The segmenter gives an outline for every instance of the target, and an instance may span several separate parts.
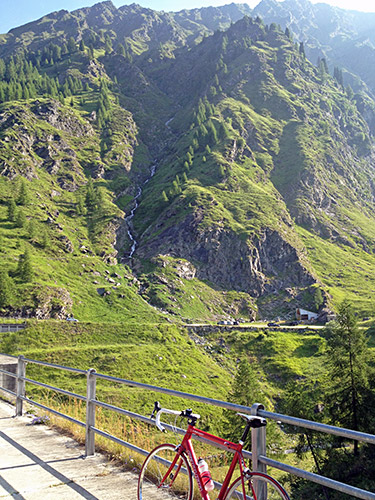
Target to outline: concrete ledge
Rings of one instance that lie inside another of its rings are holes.
[[[127,471],[109,461],[107,457],[101,454],[88,458],[84,458],[84,447],[71,438],[43,425],[31,425],[32,416],[14,417],[15,409],[10,404],[0,401],[0,500],[7,500],[80,500],[84,499],[93,500],[135,500],[137,496],[137,474]]]

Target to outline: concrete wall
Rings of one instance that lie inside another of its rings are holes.
[[[17,360],[3,356],[0,356],[0,369],[16,374],[17,372]],[[1,372],[0,373],[0,387],[16,392],[16,380],[15,378]]]

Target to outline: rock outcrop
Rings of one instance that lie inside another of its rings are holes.
[[[290,288],[302,289],[316,283],[316,279],[302,264],[301,257],[296,249],[281,236],[277,231],[267,228],[258,235],[248,239],[243,239],[232,230],[220,228],[203,230],[199,223],[199,217],[190,214],[178,225],[170,226],[144,245],[140,245],[136,255],[141,258],[151,258],[159,254],[182,258],[192,263],[195,270],[195,276],[201,280],[206,280],[225,290],[234,290],[247,292],[253,297],[258,297]]]

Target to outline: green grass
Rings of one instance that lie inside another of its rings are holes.
[[[195,269],[186,259],[178,259],[168,256],[160,256],[157,261],[155,260],[150,272],[143,277],[148,286],[145,293],[148,302],[166,311],[175,317],[187,322],[202,321],[215,321],[219,318],[235,317],[250,318],[255,314],[256,306],[251,296],[244,292],[233,291],[227,292],[219,289],[210,283],[206,283],[194,277]],[[190,269],[190,277],[184,277],[184,269]]]
[[[51,296],[62,305],[61,295],[68,293],[73,304],[66,303],[65,314],[72,313],[81,320],[104,321],[154,321],[161,316],[139,296],[137,287],[133,286],[133,276],[127,267],[115,265],[113,244],[115,238],[113,219],[123,216],[121,210],[112,202],[111,181],[100,180],[95,183],[104,190],[102,209],[93,217],[76,215],[77,195],[85,197],[87,179],[84,168],[90,169],[94,166],[93,155],[98,154],[97,137],[91,129],[91,136],[81,135],[75,130],[84,131],[88,125],[75,110],[62,107],[59,112],[68,119],[73,131],[67,129],[59,130],[39,119],[25,106],[14,104],[2,108],[12,110],[28,129],[31,137],[37,137],[42,145],[48,136],[61,137],[60,141],[50,145],[54,161],[62,161],[58,173],[59,179],[72,185],[72,191],[62,188],[57,182],[57,176],[51,176],[42,165],[43,160],[32,151],[27,151],[35,161],[33,166],[18,161],[18,155],[25,157],[16,135],[11,135],[11,139],[2,150],[1,157],[19,172],[28,169],[32,172],[33,180],[26,183],[30,201],[27,205],[16,207],[25,213],[27,221],[25,227],[17,228],[15,224],[7,219],[7,204],[11,197],[17,198],[20,184],[19,180],[13,181],[0,175],[0,231],[2,263],[15,280],[16,292],[12,305],[14,310],[25,308],[34,309],[43,302],[49,303]],[[31,283],[22,283],[16,273],[17,263],[27,244],[30,248],[34,277]],[[114,134],[120,136],[122,142],[128,143],[132,141],[131,128],[121,135],[121,124],[114,128]],[[29,227],[31,222],[37,227],[36,234],[31,238],[29,234]],[[111,294],[101,298],[96,288],[104,288]],[[48,246],[42,247],[42,233],[47,233]],[[107,280],[114,272],[121,276],[111,283]],[[65,152],[68,146],[71,162],[65,167],[67,156]],[[60,143],[63,149],[59,150]]]
[[[320,238],[304,229],[300,227],[297,230],[308,252],[308,256],[320,278],[324,284],[328,293],[332,296],[333,301],[336,305],[345,299],[350,300],[360,315],[366,316],[374,311],[373,300],[375,289],[375,274],[374,269],[375,263],[374,256],[362,250],[338,245],[330,241]]]
[[[0,351],[15,355],[22,354],[30,358],[82,369],[94,368],[99,372],[130,380],[211,397],[215,395],[218,399],[226,399],[230,384],[228,373],[209,356],[195,346],[188,336],[174,325],[162,324],[135,324],[81,323],[69,324],[63,321],[30,321],[27,329],[13,334],[7,333],[0,335]],[[192,403],[166,396],[110,383],[98,382],[98,398],[144,414],[149,414],[155,399],[160,399],[166,405],[187,407]],[[73,375],[68,372],[56,371],[36,365],[29,364],[27,370],[30,377],[79,393],[84,395],[86,384],[85,377]],[[210,418],[211,426],[215,427],[214,409],[195,402],[195,410]],[[43,392],[31,386],[27,388],[29,395],[43,397]]]

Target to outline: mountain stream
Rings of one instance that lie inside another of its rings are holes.
[[[155,164],[151,166],[150,173],[149,177],[143,182],[142,186],[138,187],[137,193],[133,201],[134,205],[129,215],[125,218],[125,222],[127,226],[127,233],[129,238],[131,242],[131,248],[128,259],[131,259],[135,252],[136,248],[138,244],[135,234],[132,221],[134,217],[135,213],[139,206],[139,201],[138,201],[142,194],[144,186],[148,183],[155,174],[157,166],[156,162]],[[164,123],[166,127],[170,132],[171,129],[169,124],[174,118],[174,116]]]
[[[142,186],[138,187],[137,193],[134,199],[134,205],[129,215],[125,217],[125,221],[127,226],[127,233],[129,238],[131,242],[131,249],[129,254],[129,258],[132,258],[138,244],[134,231],[132,220],[133,220],[135,213],[139,205],[139,201],[138,201],[142,194],[144,186],[148,183],[155,173],[157,166],[155,163],[150,170],[150,176],[143,182]]]

